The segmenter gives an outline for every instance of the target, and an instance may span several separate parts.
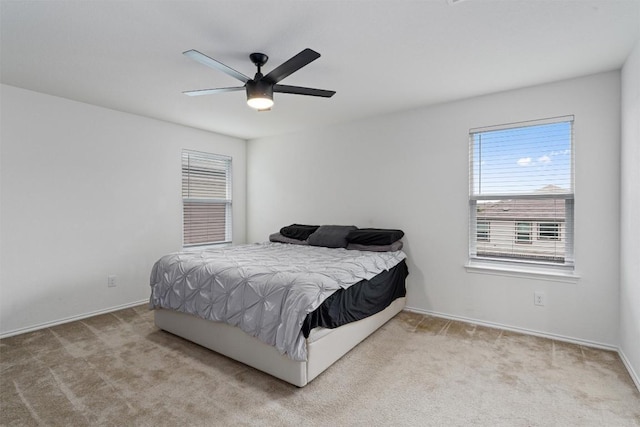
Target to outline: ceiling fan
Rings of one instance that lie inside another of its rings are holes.
[[[219,70],[243,82],[244,86],[186,91],[182,93],[191,96],[195,96],[234,91],[246,90],[248,105],[260,111],[269,110],[273,104],[273,92],[324,97],[330,97],[334,95],[335,91],[277,84],[283,79],[320,57],[320,54],[311,49],[306,48],[264,76],[261,72],[261,68],[267,63],[268,55],[261,53],[253,53],[249,54],[250,59],[257,68],[257,72],[253,79],[212,58],[196,50],[190,50],[183,52],[183,54],[205,65]]]

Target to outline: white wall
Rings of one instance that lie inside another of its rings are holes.
[[[416,309],[542,332],[610,346],[618,346],[619,276],[620,72],[610,72],[577,79],[490,95],[308,132],[250,141],[248,145],[248,202],[251,207],[247,217],[248,241],[261,241],[282,226],[295,222],[402,228],[406,232],[405,247],[409,257],[408,305]],[[575,258],[580,279],[576,284],[533,279],[468,273],[464,268],[468,254],[468,130],[472,128],[570,114],[575,115],[576,170],[576,211]],[[545,291],[548,300],[544,308],[533,305],[533,291]]]
[[[621,273],[620,306],[620,347],[628,366],[634,373],[636,383],[640,389],[640,225],[639,221],[640,217],[640,40],[626,62],[622,71],[622,110],[621,197]]]
[[[233,156],[234,207],[233,233],[234,243],[244,243],[245,236],[246,141],[3,85],[1,89],[1,154],[0,333],[5,334],[60,320],[149,299],[149,275],[153,264],[161,255],[181,249],[181,148],[187,148]],[[107,277],[110,273],[117,275],[117,288],[107,288]]]

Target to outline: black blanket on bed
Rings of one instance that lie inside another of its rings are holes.
[[[369,280],[364,280],[347,288],[337,291],[325,300],[321,306],[307,316],[301,328],[305,338],[308,338],[310,331],[316,327],[335,328],[354,321],[360,320],[384,310],[396,299],[406,295],[405,279],[408,275],[408,270],[405,259],[391,269],[381,273]]]

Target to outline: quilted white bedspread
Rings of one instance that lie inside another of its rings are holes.
[[[369,252],[267,242],[222,248],[180,252],[167,255],[156,262],[152,269],[150,307],[171,309],[195,315],[208,320],[225,322],[235,326],[266,343],[274,346],[293,360],[306,361],[306,348],[301,328],[306,315],[314,310],[328,297],[338,289],[348,287],[364,279],[369,279],[401,262],[406,256],[402,251],[390,252]]]

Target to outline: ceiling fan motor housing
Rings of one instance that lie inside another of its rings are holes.
[[[273,99],[273,84],[261,79],[259,80],[251,80],[246,83],[246,91],[248,99],[257,98],[264,98]]]

